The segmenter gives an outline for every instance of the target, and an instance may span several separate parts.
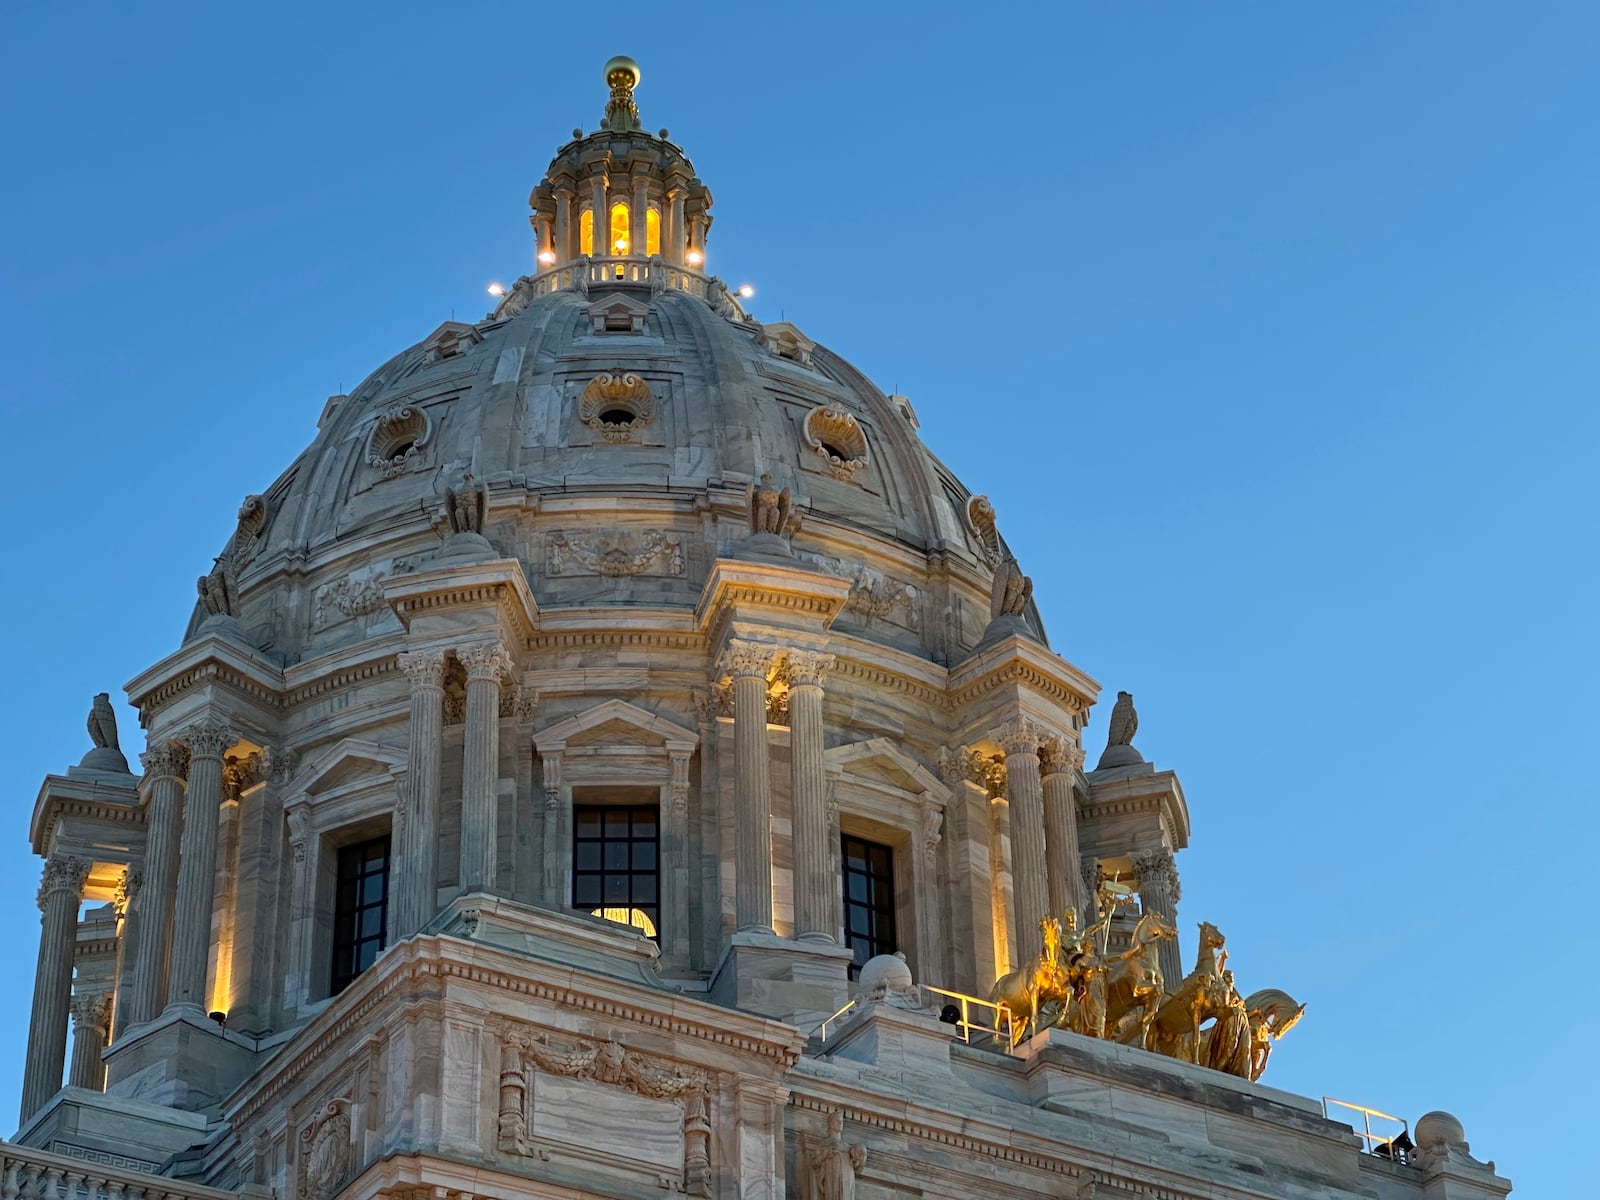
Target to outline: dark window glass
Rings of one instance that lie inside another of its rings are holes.
[[[655,807],[607,806],[575,806],[573,859],[574,869],[573,908],[638,928],[653,938],[658,934],[658,813]]]
[[[853,951],[854,957],[849,972],[852,979],[857,977],[862,966],[873,956],[895,953],[897,947],[895,925],[893,859],[892,848],[847,835],[842,835],[843,889],[845,912],[846,945]]]
[[[334,936],[329,994],[338,994],[358,975],[373,964],[385,945],[387,914],[388,873],[390,857],[390,837],[385,836],[339,849],[337,858]]]

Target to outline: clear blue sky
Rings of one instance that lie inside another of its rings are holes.
[[[1596,988],[1594,780],[1596,380],[1600,361],[1600,5],[1449,3],[839,7],[268,6],[12,5],[2,44],[4,418],[12,514],[0,615],[7,651],[0,943],[16,982],[0,999],[0,1112],[15,1102],[37,932],[25,826],[41,778],[83,755],[86,705],[172,649],[243,494],[263,489],[311,438],[322,402],[449,317],[480,318],[487,284],[530,269],[526,197],[557,143],[602,115],[601,62],[620,51],[641,60],[643,119],[684,144],[716,196],[711,267],[757,287],[756,314],[790,319],[917,405],[926,441],[997,508],[1061,654],[1140,704],[1142,749],[1185,782],[1195,834],[1181,861],[1186,954],[1199,918],[1222,926],[1245,987],[1282,986],[1311,1006],[1274,1058],[1268,1083],[1416,1115],[1444,1106],[1529,1197],[1600,1193],[1580,1084],[1598,1065],[1587,1011]],[[142,747],[135,714],[120,707],[126,749]],[[1099,711],[1086,739],[1097,755],[1106,723]]]

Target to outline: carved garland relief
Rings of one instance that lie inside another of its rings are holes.
[[[678,576],[684,573],[684,557],[680,535],[671,531],[646,530],[636,533],[625,531],[605,531],[586,534],[576,530],[552,533],[547,543],[547,566],[549,575],[556,576],[590,573],[606,577],[620,577],[655,573]]]

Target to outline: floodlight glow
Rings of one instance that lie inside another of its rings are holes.
[[[500,283],[493,282],[488,285],[487,290],[488,294],[495,297],[502,297],[505,293],[505,289]]]

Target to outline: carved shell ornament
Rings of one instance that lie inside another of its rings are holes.
[[[809,412],[803,425],[806,442],[823,460],[829,472],[837,478],[848,480],[870,463],[870,452],[865,434],[856,418],[840,404],[833,403]]]
[[[633,434],[651,422],[654,414],[654,399],[649,385],[635,374],[616,371],[600,374],[584,386],[578,397],[578,418],[608,442],[626,442],[632,440]]]
[[[975,539],[984,558],[992,565],[1001,559],[1001,547],[996,524],[996,511],[991,501],[985,495],[974,495],[969,497],[962,511],[966,526]]]
[[[425,411],[413,405],[400,405],[379,414],[369,437],[367,462],[387,479],[408,470],[420,458],[431,438],[432,424]]]

